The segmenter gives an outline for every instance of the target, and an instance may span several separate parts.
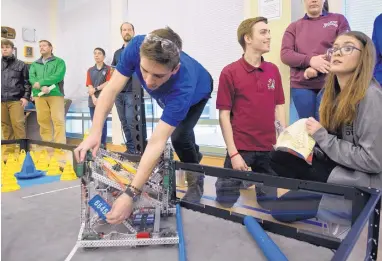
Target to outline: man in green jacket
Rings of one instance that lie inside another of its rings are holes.
[[[38,60],[32,63],[29,72],[29,79],[33,88],[32,95],[35,101],[38,122],[40,127],[40,135],[43,141],[52,141],[56,143],[66,143],[65,121],[64,104],[64,99],[63,80],[65,75],[66,69],[65,63],[62,59],[55,56],[52,53],[53,48],[51,43],[46,40],[40,40],[39,45],[41,56]]]

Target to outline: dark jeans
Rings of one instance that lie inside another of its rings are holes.
[[[134,154],[135,152],[135,147],[132,135],[133,121],[134,114],[133,105],[133,101],[134,97],[132,92],[122,92],[117,95],[115,102],[116,107],[117,111],[122,127],[125,138],[126,146],[128,153]]]
[[[106,119],[102,130],[101,143],[102,145],[106,145],[107,133],[107,122]],[[93,122],[93,119],[95,111],[95,107],[89,107],[91,119]]]
[[[254,184],[249,184],[240,180],[223,178],[218,178],[215,184],[216,192],[216,201],[223,204],[227,207],[233,206],[240,196],[240,189],[247,187],[247,185],[252,185]],[[238,151],[246,163],[251,168],[253,172],[276,175],[275,174],[270,167],[270,156],[269,152],[255,151]],[[266,188],[267,192],[264,192],[262,187],[260,185],[256,185],[256,192],[259,202],[260,197],[266,195],[267,196],[276,196],[277,188]],[[231,160],[227,153],[224,164],[224,168],[228,168],[232,169],[232,165]]]
[[[319,120],[319,108],[321,101],[323,93],[323,91],[317,90],[306,89],[296,88],[292,88],[291,95],[292,93],[293,102],[296,108],[298,115],[299,119],[304,118],[314,117],[315,119]]]
[[[329,176],[336,164],[327,157],[320,159],[315,155],[313,156],[312,165],[310,165],[300,158],[289,153],[280,151],[273,151],[271,154],[270,166],[278,175],[283,177],[297,179],[324,182],[326,183]]]
[[[195,143],[195,139],[194,128],[198,121],[203,111],[208,99],[203,99],[198,103],[190,107],[190,108],[186,117],[176,128],[171,137],[171,141],[175,151],[179,158],[181,162],[188,163],[199,163],[200,159],[199,152],[199,146]]]
[[[276,151],[271,153],[270,166],[277,174],[279,176],[296,179],[322,182],[326,183],[331,172],[336,165],[333,161],[326,157],[318,157],[314,154],[313,158],[312,165],[307,164],[303,159],[286,152]],[[304,220],[316,217],[318,207],[322,197],[322,195],[313,193],[296,191],[290,191],[285,194],[270,204],[270,209],[273,217],[278,220],[284,222],[293,222],[301,220]]]

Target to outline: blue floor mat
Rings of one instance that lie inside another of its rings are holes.
[[[60,181],[60,175],[56,176],[45,176],[37,178],[29,179],[19,179],[18,181],[18,185],[19,183],[20,187],[30,187],[30,186],[43,184],[50,183],[58,181]]]

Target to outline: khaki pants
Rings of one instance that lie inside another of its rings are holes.
[[[59,143],[66,143],[65,119],[64,96],[51,96],[49,97],[35,97],[35,103],[37,115],[37,120],[40,127],[40,135],[43,141]],[[53,133],[53,128],[54,130],[54,136]]]
[[[26,139],[25,124],[25,120],[24,109],[21,104],[21,101],[12,101],[8,102],[1,102],[1,119],[2,135],[4,140],[22,139]]]

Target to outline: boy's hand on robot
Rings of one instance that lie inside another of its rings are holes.
[[[74,154],[77,162],[83,162],[85,159],[87,151],[92,150],[92,156],[95,157],[96,157],[96,155],[101,143],[100,138],[101,140],[101,135],[97,135],[97,134],[92,133],[74,150]]]
[[[125,220],[131,215],[133,204],[133,199],[126,194],[124,192],[122,195],[117,198],[113,204],[112,208],[110,212],[106,214],[106,221],[111,224],[120,224]]]

